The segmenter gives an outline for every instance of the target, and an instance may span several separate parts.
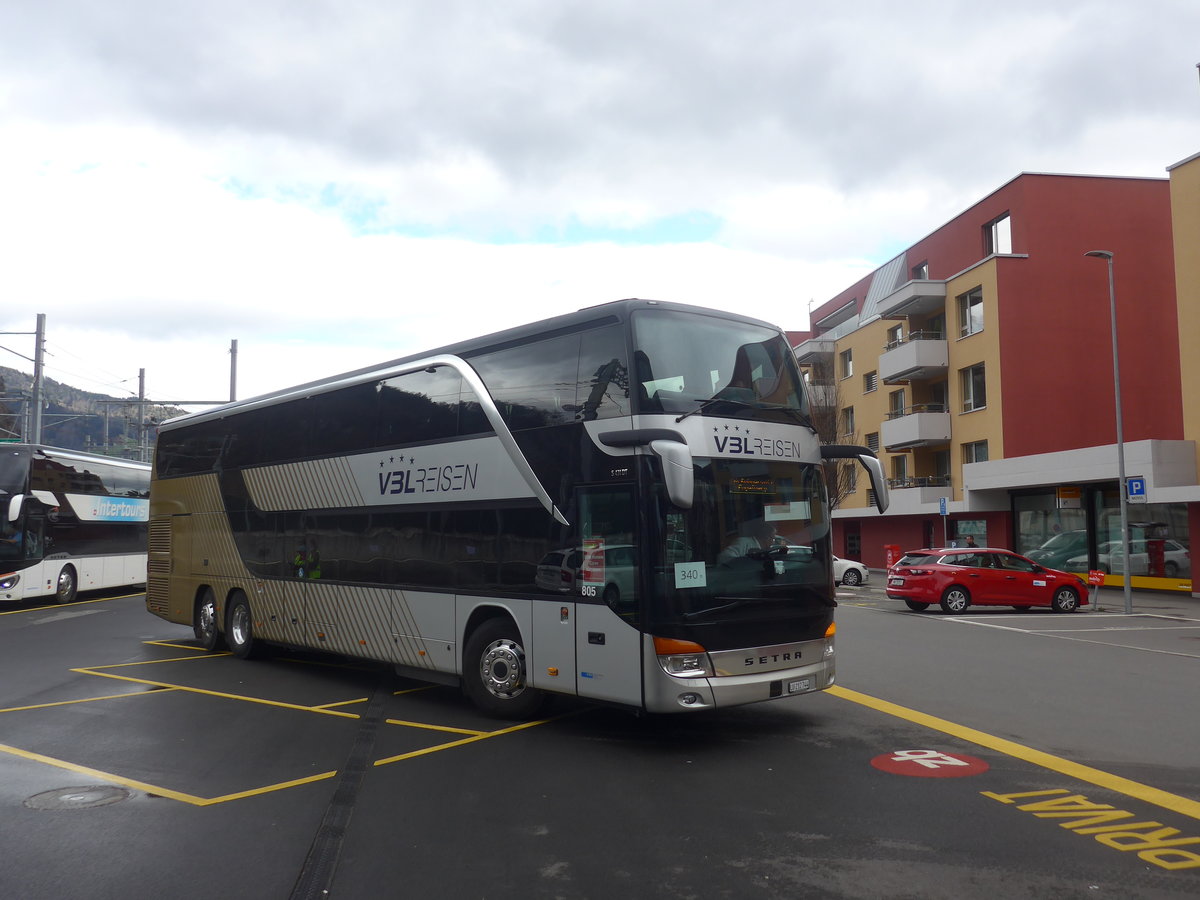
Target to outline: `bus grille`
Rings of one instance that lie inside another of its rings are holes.
[[[171,521],[169,517],[155,519],[150,522],[148,532],[148,549],[151,554],[160,553],[169,556],[171,552]]]
[[[149,574],[146,589],[146,605],[148,611],[165,617],[168,610],[168,579],[165,575],[157,574]]]

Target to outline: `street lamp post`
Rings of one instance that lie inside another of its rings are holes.
[[[1129,537],[1127,491],[1124,451],[1123,420],[1120,379],[1117,323],[1113,263],[1114,252],[1103,250],[1086,251],[1085,256],[1102,258],[1107,261],[1114,386],[1119,488],[1119,499],[1122,549],[1124,606],[1127,615],[1132,613],[1130,541]]]

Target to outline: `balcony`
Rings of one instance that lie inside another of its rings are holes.
[[[886,450],[891,452],[919,447],[943,445],[949,443],[951,431],[951,417],[943,404],[916,404],[910,407],[890,412],[888,420],[881,424],[880,440]]]
[[[878,302],[877,311],[881,318],[892,319],[908,318],[914,316],[927,316],[943,310],[945,306],[947,291],[945,281],[915,280],[906,283]]]
[[[910,333],[907,340],[889,346],[879,360],[878,367],[879,378],[885,383],[894,383],[902,381],[919,381],[945,377],[948,371],[948,344],[943,333],[918,331]]]
[[[797,346],[794,351],[798,363],[802,366],[816,365],[829,359],[836,350],[836,340],[826,336],[821,336],[808,339]]]
[[[889,492],[896,512],[919,513],[926,511],[927,505],[935,504],[942,498],[953,499],[953,493],[950,476],[921,476],[898,479],[889,479]]]

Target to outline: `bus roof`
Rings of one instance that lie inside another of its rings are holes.
[[[275,401],[303,396],[306,392],[319,393],[328,388],[370,378],[389,369],[432,356],[446,354],[465,356],[501,349],[540,336],[547,337],[611,323],[626,321],[633,310],[648,308],[688,312],[714,316],[750,323],[777,330],[778,326],[765,321],[735,313],[686,304],[635,298],[629,298],[583,308],[576,311],[393,359],[362,368],[297,385],[167,420],[159,425],[161,431],[200,421],[223,418],[249,408],[271,405]]]

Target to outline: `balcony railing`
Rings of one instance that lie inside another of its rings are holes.
[[[888,479],[889,488],[901,490],[905,489],[929,487],[950,487],[952,483],[950,475],[936,475],[932,476],[918,476]]]
[[[910,415],[921,413],[947,413],[948,409],[947,405],[942,403],[920,403],[905,407],[889,410],[887,416],[889,420],[895,419]]]
[[[924,446],[938,446],[950,443],[951,429],[951,416],[943,403],[924,403],[889,411],[887,419],[881,423],[880,436],[884,448],[890,452]]]
[[[886,383],[922,380],[944,377],[948,370],[948,344],[944,335],[939,332],[911,332],[907,339],[889,343],[878,361],[878,377]]]

